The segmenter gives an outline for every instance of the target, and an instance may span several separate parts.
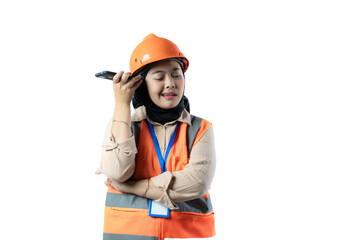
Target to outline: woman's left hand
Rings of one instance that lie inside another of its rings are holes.
[[[129,192],[127,191],[128,189],[128,184],[125,182],[121,183],[113,181],[112,181],[109,179],[110,180],[103,182],[107,185],[111,187],[112,187],[118,191],[123,192]]]

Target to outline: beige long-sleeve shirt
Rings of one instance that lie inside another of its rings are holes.
[[[189,162],[183,170],[175,172],[165,172],[150,179],[157,187],[163,191],[162,197],[155,200],[172,209],[178,208],[175,202],[191,200],[205,195],[208,191],[214,176],[216,164],[216,160],[213,128],[211,125],[201,139],[194,145],[190,154]],[[122,142],[116,142],[111,130],[112,126],[112,118],[107,126],[102,144],[102,152],[99,170],[114,181],[123,182],[130,178],[133,174],[135,170],[135,157],[137,150],[134,136]],[[147,117],[145,107],[143,106],[136,109],[131,118],[132,121],[140,121],[146,119],[153,125],[155,134],[161,151],[164,158],[166,152],[167,146],[174,131],[178,121],[187,123],[191,125],[190,114],[185,110],[177,120],[162,125],[152,121]]]

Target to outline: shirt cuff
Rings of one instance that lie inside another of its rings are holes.
[[[150,179],[154,185],[156,185],[159,189],[163,191],[163,195],[158,199],[155,199],[155,201],[167,207],[172,210],[179,209],[178,205],[173,202],[170,198],[168,194],[168,189],[170,184],[173,177],[172,173],[170,172],[166,172],[154,177],[153,177]]]

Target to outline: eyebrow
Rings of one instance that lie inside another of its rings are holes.
[[[150,74],[152,75],[158,73],[162,73],[166,71],[160,70],[157,71],[155,71]],[[181,70],[181,68],[180,67],[176,67],[176,68],[171,69],[171,71]]]

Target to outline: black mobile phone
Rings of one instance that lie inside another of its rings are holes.
[[[113,78],[116,74],[115,72],[107,71],[103,71],[95,74],[96,77],[105,79],[109,80],[113,80]],[[133,77],[129,76],[129,79],[128,77],[127,82]]]

